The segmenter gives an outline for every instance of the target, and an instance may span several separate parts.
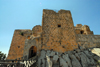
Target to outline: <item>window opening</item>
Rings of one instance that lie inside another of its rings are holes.
[[[20,48],[20,46],[17,47]]]
[[[58,23],[58,27],[61,27],[60,23],[59,25]]]

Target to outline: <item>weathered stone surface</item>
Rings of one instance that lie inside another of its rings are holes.
[[[26,37],[26,36],[31,34],[33,32],[30,30],[15,30],[14,32],[13,39],[12,40],[10,49],[8,55],[7,59],[10,60],[18,59],[19,58],[23,57],[24,52],[24,48]],[[22,34],[24,35],[21,35]]]
[[[35,36],[41,33],[42,31],[42,26],[38,25],[34,26],[32,29],[33,33],[31,33],[35,35]]]
[[[45,65],[46,59],[45,61],[44,57],[40,57],[38,60],[38,67],[42,67],[40,66],[45,67]]]
[[[45,67],[49,66],[47,67],[52,67],[52,61],[49,59],[51,58],[46,55],[48,65]]]
[[[51,56],[51,51],[49,50],[48,49],[46,55],[49,56]]]
[[[38,67],[41,67],[41,64],[42,62],[40,58],[38,58]]]
[[[90,60],[86,55],[86,53],[85,55],[82,51],[81,53],[85,58],[87,60],[88,64],[91,64]]]
[[[41,66],[44,67],[45,67],[45,62],[47,61],[43,58],[41,59],[42,61]]]
[[[88,50],[85,50],[84,52],[89,59],[90,60],[90,64],[94,65],[95,63],[95,62],[92,56]]]
[[[87,59],[87,58],[82,51],[79,55],[81,59],[81,63],[83,67],[88,67],[89,59]]]
[[[50,55],[50,56],[54,56],[55,54],[55,52],[53,50]]]
[[[51,50],[52,49],[57,52],[62,52],[60,53],[75,49],[75,48],[79,48],[77,46],[75,33],[74,28],[74,27],[70,11],[62,10],[60,10],[57,14],[55,11],[51,10],[45,10],[44,8],[43,13],[43,19],[42,26],[43,24],[42,29],[43,37],[42,35],[43,39],[43,44],[47,44],[45,45],[47,46],[43,45],[42,49],[47,49]]]
[[[65,53],[59,53],[58,51],[58,54],[55,54],[56,52],[45,50],[41,50],[41,54],[42,53],[40,57],[38,59],[38,67],[97,67],[95,66],[99,63],[97,63],[100,57],[99,57],[94,54],[92,55],[94,56],[91,56],[92,52],[91,54],[88,50],[84,50],[84,51],[73,54],[73,51],[69,51]],[[46,54],[50,53],[50,55],[49,56]],[[52,56],[51,58],[51,54],[52,52]],[[94,60],[95,58],[95,62]]]
[[[66,61],[63,61],[65,60],[60,57],[60,66],[64,67],[68,67],[68,63],[67,65]]]
[[[45,65],[46,59],[45,61],[46,55],[46,51],[45,50],[41,50],[41,54],[39,58],[38,59],[38,66],[40,67],[42,67],[40,66],[45,67]]]
[[[43,50],[41,52],[41,58],[45,58],[46,54],[46,52],[47,51]]]
[[[84,49],[81,45],[79,48],[82,52]]]
[[[74,52],[70,51],[65,52],[70,55],[73,55],[73,53]]]
[[[53,62],[56,63],[57,63],[58,57],[59,59],[58,55],[54,55],[53,58]]]
[[[92,57],[91,56],[88,50],[85,50],[84,52],[88,57]]]
[[[60,67],[59,64],[60,63],[56,63],[55,65],[54,63],[52,67]]]
[[[75,55],[78,60],[80,61],[80,57],[78,53],[75,54]]]
[[[100,60],[100,57],[98,56],[94,56],[93,58],[98,61]]]
[[[82,67],[80,63],[76,58],[74,55],[70,55],[71,60],[72,64],[72,67]]]
[[[65,60],[69,67],[72,67],[70,58],[69,58],[68,54],[66,54],[62,56],[64,60]]]
[[[80,49],[75,49],[75,50],[78,54],[80,51]]]
[[[46,67],[49,67],[48,61],[46,59]]]

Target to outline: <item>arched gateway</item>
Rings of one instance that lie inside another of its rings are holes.
[[[31,58],[35,56],[36,56],[37,52],[37,48],[34,46],[32,46],[29,50],[29,58]]]

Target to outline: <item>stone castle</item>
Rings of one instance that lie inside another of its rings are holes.
[[[15,30],[14,33],[10,48],[7,59],[9,60],[14,59],[12,60],[19,58],[24,57],[24,59],[28,59],[37,55],[38,57],[40,54],[40,52],[42,49],[47,50],[51,50],[62,53],[69,51],[71,51],[78,48],[80,46],[85,49],[88,48],[96,47],[100,47],[100,35],[95,35],[94,36],[93,31],[90,30],[89,26],[80,24],[78,24],[75,26],[74,26],[71,14],[71,12],[67,10],[61,10],[57,12],[59,13],[56,13],[56,12],[52,10],[48,10],[44,9],[43,11],[42,22],[42,26],[38,25],[37,25],[31,30],[26,30],[28,29],[22,30]]]

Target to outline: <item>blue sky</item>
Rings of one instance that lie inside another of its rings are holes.
[[[36,25],[41,25],[42,21],[42,13],[43,9],[47,9],[60,10],[60,9],[69,10],[71,11],[74,24],[75,27],[76,25],[77,24],[88,25],[93,32],[94,30],[94,34],[96,35],[100,35],[100,0],[0,0],[0,51],[1,51],[7,54],[9,50],[13,35],[15,29],[31,29]]]

